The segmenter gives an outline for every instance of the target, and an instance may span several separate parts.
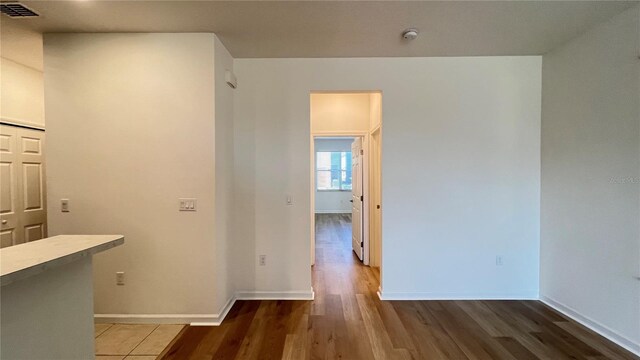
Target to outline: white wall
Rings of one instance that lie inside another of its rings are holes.
[[[236,215],[243,220],[237,223],[239,253],[233,262],[246,271],[236,279],[243,288],[255,291],[308,291],[311,285],[309,249],[310,220],[309,93],[315,91],[382,90],[383,150],[383,252],[382,279],[384,296],[426,298],[480,298],[537,297],[539,265],[540,127],[541,57],[344,59],[236,59],[234,66],[241,84],[235,94],[235,125]],[[258,254],[267,254],[268,266],[256,267]],[[286,206],[286,194],[294,195],[294,206]],[[504,266],[496,267],[496,255],[503,256]]]
[[[233,264],[229,261],[232,255],[233,224],[231,217],[233,213],[233,136],[233,98],[234,90],[227,85],[225,79],[226,70],[233,71],[233,59],[227,50],[217,37],[215,37],[214,60],[215,72],[214,76],[215,84],[215,178],[215,211],[216,267],[216,308],[220,310],[234,294],[235,288],[232,279]]]
[[[42,35],[17,24],[15,20],[3,18],[0,24],[0,120],[7,122],[44,127],[44,96],[43,73],[43,54]]]
[[[310,95],[311,109],[311,128],[314,133],[321,132],[351,132],[368,131],[370,119],[370,95],[366,93],[346,93],[338,94],[316,93]]]
[[[230,286],[225,279],[228,266],[220,262],[232,251],[228,247],[231,180],[228,172],[232,166],[231,113],[231,92],[220,88],[220,71],[214,71],[214,61],[229,67],[232,61],[212,34],[53,34],[45,36],[46,112],[47,117],[49,234],[77,234],[122,233],[127,244],[95,259],[95,312],[101,314],[157,315],[172,314],[186,320],[213,318],[229,295]],[[197,198],[197,212],[178,212],[178,198]],[[70,198],[70,213],[60,213],[59,207],[60,198]],[[115,271],[125,271],[126,286],[115,286]],[[213,121],[220,117],[220,126]]]
[[[382,101],[380,93],[369,93],[370,99],[369,103],[370,105],[369,113],[370,121],[369,130],[372,131],[376,129],[377,127],[382,125],[381,113],[382,109],[381,110]]]
[[[640,282],[633,277],[640,275],[640,65],[638,58],[640,39],[640,8],[636,6],[544,56],[543,61],[541,256],[541,298],[586,323],[631,349],[640,352]]]
[[[352,203],[350,201],[352,197],[351,191],[315,191],[315,213],[351,213],[352,207]],[[315,152],[324,151],[334,152],[341,151],[351,151],[351,145],[353,141],[353,138],[341,139],[325,139],[319,138],[314,141],[314,146]]]

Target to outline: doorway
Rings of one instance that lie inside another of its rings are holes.
[[[311,145],[311,262],[315,272],[330,274],[337,267],[349,266],[356,273],[360,271],[375,274],[379,286],[382,261],[381,213],[381,98],[381,92],[313,92],[310,97]]]
[[[335,262],[342,260],[350,261],[352,251],[359,261],[363,261],[363,209],[363,158],[362,151],[363,136],[328,137],[319,136],[314,138],[315,160],[314,170],[315,174],[315,209],[316,249],[316,260]]]
[[[2,187],[0,194],[0,248],[3,248],[42,239],[47,237],[46,186],[44,156],[44,147],[45,135],[44,130],[18,125],[3,123],[0,127],[0,180]]]

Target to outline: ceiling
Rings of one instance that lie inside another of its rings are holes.
[[[637,4],[636,1],[372,1],[114,1],[77,0],[73,1],[21,1],[40,14],[40,18],[15,20],[2,16],[3,23],[18,24],[42,32],[215,32],[235,58],[307,57],[374,57],[536,55],[543,54],[580,34],[589,28]],[[401,39],[402,30],[413,26],[420,30],[420,36],[412,42]]]

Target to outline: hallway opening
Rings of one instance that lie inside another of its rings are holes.
[[[361,271],[372,274],[374,294],[381,285],[382,242],[381,221],[382,202],[381,189],[381,116],[382,94],[376,91],[370,92],[312,92],[310,98],[311,214],[311,261],[313,272],[313,285],[316,295],[325,288],[321,277],[335,271],[350,275],[343,276],[335,282],[336,286],[352,286],[361,281],[356,273]]]

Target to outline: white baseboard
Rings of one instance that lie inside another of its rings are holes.
[[[206,321],[193,321],[189,324],[192,326],[217,326],[221,325],[224,319],[228,313],[235,303],[236,299],[236,296],[232,296],[223,307],[221,311],[217,314],[215,319],[210,320]]]
[[[314,300],[314,293],[313,289],[306,291],[240,291],[236,292],[236,299],[241,300]]]
[[[417,292],[383,292],[380,288],[378,291],[378,297],[382,300],[538,300],[538,291],[527,291],[512,293],[439,293]]]
[[[315,210],[315,213],[318,214],[343,214],[347,213],[349,214],[353,211],[349,210]]]
[[[232,296],[225,304],[219,313],[215,314],[94,314],[94,322],[99,323],[114,323],[137,324],[145,324],[149,323],[158,324],[189,324],[193,326],[219,326],[222,322],[235,302],[236,298]]]
[[[588,317],[581,314],[572,308],[550,298],[545,296],[540,296],[540,301],[559,312],[577,322],[606,338],[636,355],[640,356],[640,344],[629,339],[606,326]]]
[[[212,322],[218,319],[218,314],[94,314],[94,321],[97,323],[114,323],[137,324],[145,324],[149,323],[158,324],[189,324],[193,322]]]
[[[226,316],[237,300],[314,300],[314,292],[311,288],[309,291],[239,291],[231,298],[227,302],[222,308],[218,314],[94,314],[94,321],[97,323],[117,323],[140,324],[152,323],[157,324],[189,324],[192,326],[219,326],[223,321]]]

